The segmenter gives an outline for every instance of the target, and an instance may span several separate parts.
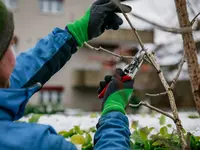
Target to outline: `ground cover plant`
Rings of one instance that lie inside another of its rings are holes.
[[[150,119],[153,118],[157,117],[157,122],[159,123],[158,127],[153,126],[155,125],[149,126],[140,126],[140,120],[131,120],[130,123],[130,129],[131,133],[130,137],[131,141],[130,145],[132,150],[177,150],[181,149],[181,144],[178,136],[176,132],[175,127],[171,122],[169,123],[164,115],[160,115],[156,113],[152,113]],[[93,148],[93,138],[96,131],[95,123],[94,124],[94,125],[87,128],[83,127],[80,125],[75,125],[67,130],[61,130],[57,133],[64,137],[67,141],[70,141],[76,145],[78,149],[85,150],[92,150]],[[200,148],[200,138],[199,134],[195,135],[195,132],[187,132],[187,131],[183,129],[184,136],[191,150],[199,150]],[[19,121],[18,122],[39,123],[43,116],[47,116],[51,118],[52,115],[38,114],[29,114],[29,115],[25,120],[23,119]],[[92,113],[88,115],[88,119],[96,119],[96,123],[100,115],[97,113]],[[200,118],[195,115],[191,114],[190,114],[186,116],[189,119],[195,121],[195,120],[199,121],[200,119]],[[80,119],[81,114],[78,114],[74,117],[77,117],[77,119]],[[141,119],[142,118],[147,114],[140,114]],[[54,122],[53,120],[52,124],[56,124],[55,120]],[[134,119],[134,114],[133,117]]]

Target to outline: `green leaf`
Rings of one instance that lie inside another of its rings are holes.
[[[164,115],[160,115],[162,116],[159,118],[160,125],[164,125],[166,122],[166,117]]]
[[[131,136],[131,140],[132,138],[135,142],[136,143],[142,143],[143,144],[144,143],[140,136],[139,131],[135,130],[132,134]]]
[[[160,140],[155,141],[152,145],[155,146],[160,146],[164,143]]]
[[[90,116],[90,118],[97,118],[98,114],[97,116],[97,113],[91,113]]]
[[[137,129],[138,125],[138,121],[132,121],[131,128],[136,129]]]
[[[167,127],[172,128],[172,125],[170,124],[168,124]]]
[[[200,136],[195,136],[196,141],[200,141]]]
[[[200,118],[200,116],[198,115],[189,115],[188,118],[192,119],[196,119]]]
[[[193,150],[198,150],[196,145],[196,141],[194,136],[192,134],[190,137],[190,148]]]
[[[87,145],[82,145],[82,150],[93,150],[93,145],[94,144],[90,143]]]
[[[154,128],[155,127],[148,128],[147,126],[143,128],[140,128],[140,130],[143,130],[147,135],[148,136]]]
[[[68,138],[72,136],[73,134],[74,136],[74,130],[72,129],[67,132],[68,131],[59,131],[61,132],[57,133],[65,138]]]
[[[167,140],[169,138],[162,136],[161,136],[157,134],[156,135],[152,135],[149,137],[153,140],[159,140],[157,139],[162,140]]]
[[[87,145],[92,142],[92,138],[90,134],[88,133],[86,133],[85,140],[85,145]]]
[[[148,134],[150,134],[153,129],[154,131],[154,127],[152,127],[148,129]]]
[[[150,142],[149,141],[145,141],[144,145],[144,149],[146,150],[150,150],[151,149]]]
[[[182,127],[182,131],[185,135],[186,131],[184,128],[183,129]]]
[[[43,115],[39,114],[33,114],[32,117],[27,121],[30,123],[36,123],[40,120],[38,119]]]
[[[82,135],[84,132],[85,131],[81,130],[79,126],[74,126],[74,131],[77,135],[78,134]]]
[[[147,140],[148,135],[147,131],[147,127],[143,128],[142,127],[139,131],[139,134],[143,142]]]
[[[160,129],[160,134],[163,136],[167,136],[168,134],[168,128],[165,126]]]
[[[85,140],[83,136],[81,135],[73,135],[71,138],[71,142],[74,144],[79,144],[83,145],[85,142]]]
[[[130,150],[134,150],[134,144],[132,140],[130,140]]]
[[[95,127],[91,127],[90,129],[89,127],[89,132],[91,132],[95,133],[96,132],[96,128]]]

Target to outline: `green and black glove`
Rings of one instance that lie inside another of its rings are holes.
[[[103,100],[102,103],[102,115],[104,115],[112,111],[119,111],[125,114],[125,108],[128,104],[130,96],[132,96],[133,91],[133,87],[134,81],[131,77],[125,74],[122,70],[123,69],[116,69],[114,75],[112,76],[105,76],[104,81],[101,81],[100,84],[98,91],[99,96],[98,97]]]
[[[110,29],[117,30],[119,27],[123,22],[122,20],[116,13],[120,12],[119,8],[116,6],[112,0],[96,0],[92,5],[87,11],[85,15],[79,20],[78,20],[73,23],[67,25],[67,27],[70,33],[73,35],[77,42],[80,47],[82,46],[84,42],[88,42],[87,41],[99,36],[106,30]],[[121,7],[125,13],[127,13],[131,11],[131,7],[121,4]]]

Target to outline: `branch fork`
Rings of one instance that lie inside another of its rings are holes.
[[[132,107],[137,107],[144,106],[156,111],[172,119],[176,125],[177,133],[179,137],[181,145],[183,150],[187,147],[187,145],[182,128],[183,129],[178,113],[175,101],[174,95],[172,90],[174,89],[176,82],[177,81],[185,61],[185,53],[183,56],[183,58],[182,58],[178,68],[178,72],[171,84],[170,87],[166,80],[161,70],[160,66],[157,62],[155,57],[153,53],[149,53],[145,48],[143,43],[136,29],[135,29],[127,15],[122,10],[118,0],[112,0],[120,9],[123,14],[125,18],[129,24],[133,32],[134,36],[136,36],[137,39],[141,47],[145,52],[146,57],[144,58],[157,70],[158,74],[158,75],[162,84],[165,89],[165,92],[157,94],[147,94],[147,96],[155,96],[168,95],[169,100],[172,112],[172,115],[169,114],[151,105],[144,102],[140,102],[138,105],[128,104]],[[93,50],[100,51],[100,50],[110,54],[117,57],[121,59],[132,59],[133,57],[126,56],[122,56],[114,53],[101,47],[97,48],[92,47],[92,46],[87,43],[84,45]],[[176,31],[176,33],[180,33],[182,34],[192,32],[192,28],[191,27],[187,28],[188,27],[179,29],[167,30],[170,29],[165,27],[160,29],[165,29],[164,31],[170,32],[172,31]],[[140,17],[140,19],[152,24],[157,25],[145,19]],[[193,20],[196,20],[197,17],[196,16]],[[157,27],[159,27],[158,24]]]

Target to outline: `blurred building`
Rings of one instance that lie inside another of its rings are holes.
[[[57,74],[53,76],[47,84],[45,89],[51,91],[57,87],[57,90],[64,91],[62,97],[65,107],[70,108],[81,108],[87,110],[99,110],[100,102],[97,97],[97,90],[99,81],[103,79],[104,75],[111,72],[111,71],[116,65],[123,67],[128,61],[123,62],[118,59],[103,52],[97,52],[84,47],[79,49],[79,50],[63,68]],[[80,18],[88,8],[95,0],[20,0],[4,0],[7,6],[14,12],[15,22],[16,45],[15,46],[16,53],[19,53],[28,49],[34,46],[38,40],[50,33],[55,27],[65,28],[66,24]],[[181,36],[168,33],[158,30],[153,26],[129,15],[134,26],[138,30],[141,37],[145,44],[145,47],[150,50],[154,50],[158,60],[168,81],[172,81],[177,72],[178,64],[182,56],[183,49]],[[133,12],[155,22],[166,26],[177,27],[178,25],[174,0],[163,1],[157,0],[137,0],[133,1],[126,1],[133,8]],[[102,46],[103,47],[119,54],[130,55],[134,55],[139,48],[138,43],[125,19],[121,29],[117,31],[107,31],[100,37],[91,41],[90,44],[96,47]],[[139,90],[141,100],[146,99],[145,94],[147,92],[154,93],[163,92],[164,90],[157,77],[155,70],[147,64],[144,64],[138,73],[135,80],[135,88]],[[178,106],[187,107],[194,107],[193,99],[187,71],[187,65],[185,64],[182,71],[175,90],[176,101]],[[190,20],[200,11],[200,4],[199,0],[188,0],[188,8]],[[194,25],[195,29],[194,36],[198,51],[198,59],[200,63],[200,18],[198,18]],[[152,98],[150,99],[152,104],[158,107],[169,107],[168,97],[166,96]],[[41,92],[32,97],[31,103],[36,103],[40,100]],[[52,99],[57,99],[55,91],[50,94],[44,94],[44,99],[50,99],[47,97],[52,96]]]
[[[64,28],[68,23],[80,18],[92,3],[95,0],[25,0],[4,0],[5,4],[14,12],[15,26],[15,37],[16,41],[15,48],[17,54],[26,51],[30,48],[34,46],[38,40],[45,36],[49,33],[56,27]],[[106,70],[106,67],[109,67],[109,64],[103,65],[102,61],[98,59],[102,57],[104,62],[112,57],[108,54],[103,52],[98,52],[91,50],[86,47],[82,47],[76,54],[75,53],[69,62],[62,68],[60,72],[53,76],[47,84],[45,89],[50,91],[55,90],[55,91],[45,95],[43,89],[43,99],[48,99],[49,96],[51,96],[51,100],[56,99],[56,87],[61,93],[64,87],[64,90],[62,98],[64,105],[68,108],[81,108],[87,110],[99,110],[100,105],[100,101],[97,97],[97,90],[99,81],[103,79],[103,78],[106,73],[110,73],[109,69]],[[130,29],[125,28],[114,32],[112,31],[108,31],[100,37],[90,42],[94,46],[98,47],[101,46],[110,50],[116,49],[120,47],[128,46],[129,48],[133,49],[137,47],[137,42]],[[153,29],[144,29],[139,31],[139,33],[145,43],[153,43],[154,39]],[[41,92],[34,96],[31,100],[32,103],[37,103],[41,98]]]

